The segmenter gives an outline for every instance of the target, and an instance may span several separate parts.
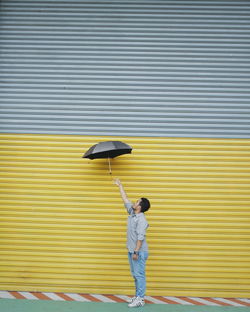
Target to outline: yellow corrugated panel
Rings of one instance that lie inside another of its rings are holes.
[[[132,154],[118,157],[112,161],[113,175],[120,177],[130,198],[134,200],[142,196],[149,197],[153,205],[147,215],[150,226],[148,233],[150,252],[147,270],[149,295],[233,296],[248,297],[250,292],[250,207],[250,141],[242,139],[199,139],[181,138],[103,137],[85,136],[1,134],[1,172],[0,176],[1,190],[1,242],[0,289],[13,290],[64,291],[133,294],[133,283],[130,276],[125,244],[126,240],[126,215],[117,189],[108,173],[108,165],[106,160],[89,160],[80,158],[90,146],[100,141],[115,139],[124,141],[134,148]]]

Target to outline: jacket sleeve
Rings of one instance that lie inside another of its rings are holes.
[[[127,202],[129,203],[125,203],[124,205],[128,213],[128,214],[132,214],[133,210],[132,206],[133,206],[132,202]]]
[[[144,240],[146,233],[147,227],[148,229],[148,224],[146,220],[144,218],[140,218],[138,221],[138,222],[136,230],[137,236],[137,240]]]

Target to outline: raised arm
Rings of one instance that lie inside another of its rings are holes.
[[[114,181],[114,182],[119,188],[120,194],[122,199],[125,204],[126,204],[130,202],[128,198],[121,182],[117,177]]]

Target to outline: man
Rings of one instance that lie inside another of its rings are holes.
[[[135,297],[132,298],[128,305],[130,307],[139,307],[145,305],[144,298],[146,288],[145,267],[146,261],[148,257],[148,247],[145,236],[148,225],[147,221],[144,214],[150,207],[150,203],[148,199],[144,198],[140,198],[137,202],[133,204],[128,198],[121,182],[119,179],[115,179],[115,183],[119,188],[122,199],[129,215],[127,223],[127,242],[128,256],[130,267],[131,273],[134,279],[136,292]]]

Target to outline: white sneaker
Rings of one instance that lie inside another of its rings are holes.
[[[145,305],[145,302],[143,298],[137,297],[132,301],[132,302],[128,304],[128,307],[141,307]]]
[[[131,298],[126,302],[131,303],[136,299],[136,296],[135,296]]]

